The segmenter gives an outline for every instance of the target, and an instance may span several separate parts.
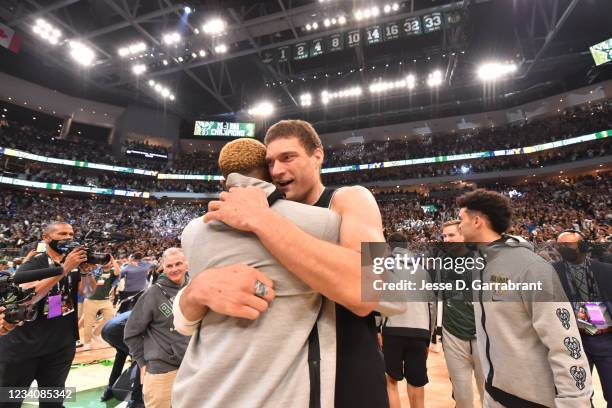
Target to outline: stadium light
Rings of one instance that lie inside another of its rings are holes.
[[[168,64],[168,62],[165,58],[162,62],[164,66],[167,66]]]
[[[44,20],[39,18],[35,22],[34,26],[32,28],[33,32],[38,36],[53,45],[57,45],[62,35],[61,31],[55,27]]]
[[[360,96],[363,92],[362,88],[358,86],[350,88],[335,92],[330,92],[327,90],[322,91],[321,95],[321,99],[323,104],[327,104],[334,99],[352,97],[356,97]]]
[[[204,57],[206,56],[206,52],[202,49],[200,50],[199,51],[199,55],[200,57]]]
[[[187,15],[192,13],[192,11],[193,11],[191,7],[187,6],[185,6],[183,10],[186,15],[187,13]]]
[[[216,46],[215,47],[215,53],[219,54],[223,54],[227,52],[227,46],[224,44],[220,44]]]
[[[437,70],[429,74],[427,82],[428,86],[433,87],[437,87],[441,85],[443,81],[443,79],[442,74],[440,70]]]
[[[95,54],[92,49],[85,45],[79,42],[75,41],[70,41],[70,55],[78,64],[86,66],[90,66],[95,58]]]
[[[118,51],[119,56],[121,57],[134,56],[145,51],[147,47],[145,43],[144,42],[140,42],[138,43],[134,43],[125,47],[120,48]]]
[[[274,112],[274,107],[271,102],[266,101],[262,101],[254,106],[248,110],[248,114],[252,116],[259,117],[263,118],[268,117]]]
[[[176,45],[181,39],[181,35],[176,32],[170,32],[172,33],[168,33],[164,34],[163,38],[163,42],[168,45]]]
[[[218,18],[214,18],[209,20],[204,24],[202,26],[203,32],[207,34],[214,35],[218,35],[222,34],[225,30],[226,24],[222,19]]]
[[[146,71],[147,69],[146,65],[142,64],[137,64],[132,67],[132,70],[135,75],[140,75]]]
[[[164,98],[168,98],[173,101],[175,100],[175,96],[171,93],[169,89],[156,82],[153,80],[149,80],[148,83],[156,92]]]
[[[481,80],[486,82],[490,81],[494,81],[510,74],[516,72],[517,68],[516,64],[512,63],[487,62],[481,65],[477,72],[478,76]]]
[[[399,9],[400,8],[398,3],[393,3],[391,4],[386,4],[383,9],[384,13],[387,14],[392,12],[393,11],[398,11]]]
[[[410,90],[414,89],[416,81],[415,75],[409,75],[404,79],[396,81],[376,81],[370,85],[369,90],[372,93],[382,93],[391,90],[406,88]]]
[[[309,93],[305,93],[300,96],[300,105],[304,107],[307,107],[312,105],[312,95]]]
[[[354,14],[355,20],[359,21],[363,19],[373,18],[377,17],[380,13],[380,9],[376,6],[375,6],[367,8],[355,10]]]

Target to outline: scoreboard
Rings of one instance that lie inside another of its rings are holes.
[[[205,121],[195,121],[194,136],[217,137],[255,137],[255,123],[249,123],[227,122]]]
[[[337,33],[307,41],[300,42],[291,46],[278,47],[274,56],[277,62],[299,61],[329,53],[341,51],[347,48],[352,48],[364,45],[371,46],[389,41],[432,33],[442,30],[446,26],[459,23],[463,17],[462,11],[457,10],[443,12],[433,12],[419,16],[410,17],[400,20],[382,24],[374,24],[361,29],[354,29],[341,33]]]

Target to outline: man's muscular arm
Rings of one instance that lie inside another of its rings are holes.
[[[361,242],[384,242],[381,216],[376,201],[370,192],[362,187],[357,186],[339,189],[332,200],[332,210],[342,216],[340,231],[340,246],[313,237],[300,229],[288,220],[274,212],[268,207],[265,195],[259,188],[237,188],[221,194],[221,200],[209,203],[209,211],[204,218],[206,222],[217,219],[235,228],[255,233],[266,248],[281,264],[313,289],[350,310],[355,314],[364,316],[370,313],[376,306],[376,302],[361,302]]]

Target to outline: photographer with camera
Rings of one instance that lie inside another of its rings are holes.
[[[5,317],[3,311],[4,313],[5,308],[4,307],[0,307],[0,336],[3,336],[7,334],[14,329],[17,325],[18,324],[13,324],[5,321],[4,318]]]
[[[37,381],[38,387],[64,387],[75,352],[75,343],[78,338],[77,301],[77,292],[86,297],[92,294],[97,283],[90,272],[80,273],[77,268],[88,261],[88,249],[73,241],[74,233],[72,226],[64,222],[55,222],[46,226],[43,232],[43,239],[46,244],[46,252],[34,256],[17,270],[15,276],[30,271],[53,267],[60,267],[64,270],[60,276],[52,277],[20,285],[24,288],[33,288],[35,293],[31,301],[35,313],[23,326],[14,328],[9,334],[0,337],[0,387],[20,388],[29,387],[33,380]],[[41,406],[52,407],[62,407],[62,402],[48,403],[41,402]],[[3,403],[2,407],[20,407],[21,400],[10,403]]]

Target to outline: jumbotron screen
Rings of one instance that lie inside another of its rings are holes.
[[[612,38],[592,46],[590,48],[591,53],[594,59],[597,66],[604,64],[612,60]]]
[[[215,137],[255,137],[255,123],[224,122],[210,121],[195,121],[194,136]]]

